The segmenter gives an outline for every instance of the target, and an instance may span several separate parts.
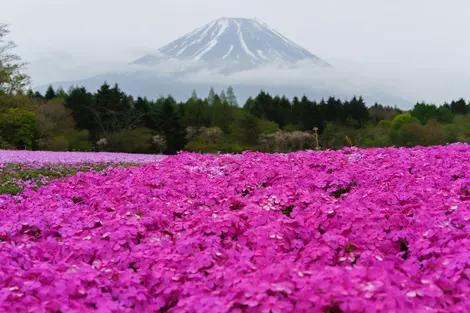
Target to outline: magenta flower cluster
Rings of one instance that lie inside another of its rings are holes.
[[[470,312],[470,178],[470,145],[454,144],[443,147],[400,149],[346,149],[341,151],[301,152],[289,154],[265,154],[248,152],[241,155],[225,155],[219,156],[182,153],[159,162],[138,167],[109,169],[101,173],[80,173],[70,178],[52,181],[48,186],[0,199],[0,312],[49,312],[76,313],[153,312],[262,313],[306,312],[353,313],[393,312]]]

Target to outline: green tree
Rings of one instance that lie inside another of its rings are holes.
[[[371,117],[373,123],[376,124],[383,120],[392,121],[395,116],[401,113],[402,113],[402,111],[396,108],[395,108],[388,106],[384,106],[377,103],[376,103],[371,107],[370,106],[369,110]]]
[[[0,113],[0,137],[2,138],[19,149],[27,149],[32,148],[36,127],[36,118],[34,112],[31,111],[24,108],[16,108],[12,107]]]
[[[454,115],[450,109],[444,106],[440,106],[437,110],[438,111],[437,120],[440,124],[441,123],[445,124],[452,123],[454,119]]]
[[[105,82],[97,92],[91,107],[89,108],[93,115],[95,122],[98,126],[102,136],[107,137],[111,134],[119,132],[126,129],[133,129],[143,120],[143,114],[134,110],[134,102],[133,98],[127,95],[115,84],[112,88]]]
[[[391,140],[395,145],[399,146],[403,146],[410,147],[418,145],[424,145],[424,128],[421,124],[417,123],[407,123],[402,125],[399,129],[393,129],[390,134]]]
[[[238,121],[236,130],[234,131],[237,139],[240,144],[245,145],[255,146],[261,133],[260,124],[259,126],[258,120],[255,116],[247,112],[242,115],[242,116]]]
[[[323,100],[320,102],[319,107],[321,114],[326,122],[333,122],[338,123],[344,122],[345,118],[345,114],[342,101],[339,99],[334,98],[336,97],[330,97],[326,102]]]
[[[232,106],[238,106],[237,98],[236,97],[233,90],[232,86],[229,86],[227,89],[227,99],[228,103]]]
[[[455,114],[467,114],[467,104],[465,100],[461,98],[457,101],[452,101],[450,105],[450,107],[451,111]]]
[[[17,46],[11,41],[6,41],[5,37],[9,34],[9,30],[6,24],[0,24],[0,95],[10,95],[22,93],[26,87],[30,84],[30,77],[23,72],[26,63],[22,61],[21,57],[11,52]]]
[[[198,100],[198,97],[195,89],[193,89],[192,94],[190,99],[194,100]]]
[[[147,153],[151,151],[152,145],[152,130],[145,128],[138,128],[134,129],[125,129],[119,132],[111,134],[109,137],[109,148],[113,151],[125,152],[130,153]]]
[[[228,133],[230,131],[230,127],[233,121],[232,110],[228,102],[224,101],[216,95],[213,102],[212,107],[212,111],[211,122],[212,126],[218,127],[223,130],[224,133]]]
[[[393,119],[391,126],[394,129],[400,129],[403,125],[408,124],[412,122],[412,118],[411,114],[407,113],[403,113],[398,115]]]
[[[290,124],[298,126],[297,127],[300,131],[303,127],[302,118],[303,120],[303,108],[301,103],[298,97],[294,97],[292,101],[291,117],[291,121]]]
[[[57,96],[55,91],[53,87],[52,88],[52,84],[51,86],[50,84],[46,91],[45,95],[45,99],[47,100],[51,100],[53,99]]]
[[[212,109],[207,100],[198,99],[198,98],[191,97],[185,104],[183,108],[184,110],[184,117],[182,122],[185,127],[189,127],[192,126],[197,128],[202,127],[209,127],[211,124],[211,120],[213,108]]]
[[[416,104],[411,112],[412,116],[417,118],[423,125],[427,123],[430,119],[434,119],[438,118],[439,114],[438,108],[433,104],[427,104],[423,102]]]
[[[282,129],[291,122],[291,104],[289,100],[286,96],[282,96],[279,101],[279,105],[278,107],[280,112],[278,120],[278,124]]]
[[[65,107],[63,101],[59,99],[49,100],[48,102],[38,106],[36,110],[36,119],[37,133],[39,141],[39,147],[42,149],[50,148],[50,143],[56,136],[65,136],[73,132],[75,127],[71,111]]]
[[[68,96],[67,92],[61,87],[60,86],[56,92],[56,97],[60,99],[65,101],[65,100]]]
[[[95,120],[92,110],[94,105],[94,98],[93,94],[89,93],[84,87],[74,87],[70,89],[69,94],[65,101],[65,107],[71,110],[73,119],[78,130],[88,130],[89,132],[90,138],[92,141],[96,141],[98,136],[99,127]]]
[[[186,143],[186,133],[184,128],[181,122],[181,117],[179,113],[176,109],[176,101],[171,97],[167,97],[169,98],[164,99],[160,114],[161,125],[160,127],[166,138],[167,146],[165,152],[167,154],[175,154],[179,151],[183,150]]]
[[[362,97],[357,98],[355,95],[351,100],[344,103],[344,109],[346,118],[349,120],[349,125],[358,128],[364,127],[367,122],[371,119],[370,114]]]
[[[228,104],[227,97],[224,90],[222,90],[219,96],[221,102],[223,103],[227,102]]]
[[[423,128],[421,142],[419,143],[426,146],[437,145],[442,145],[446,143],[447,135],[446,129],[441,125],[434,119],[430,119]]]
[[[216,94],[213,87],[210,87],[210,90],[208,95],[207,100],[210,106],[211,105],[212,105],[214,101],[214,99]]]

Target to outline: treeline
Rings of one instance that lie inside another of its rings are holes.
[[[306,149],[335,149],[348,146],[370,147],[436,145],[459,141],[470,142],[470,105],[463,99],[439,105],[419,103],[410,111],[404,112],[396,108],[377,104],[368,109],[361,97],[344,100],[333,97],[319,101],[313,101],[305,96],[292,98],[273,96],[263,90],[254,98],[249,98],[244,105],[239,105],[231,87],[217,95],[212,88],[207,97],[199,98],[195,93],[185,102],[178,102],[170,96],[154,100],[127,95],[117,85],[111,86],[105,83],[95,92],[91,92],[82,87],[73,87],[66,92],[49,87],[45,94],[24,90],[31,82],[24,70],[25,63],[13,51],[16,44],[5,39],[9,32],[7,25],[0,23],[0,149],[21,149],[69,151],[114,151],[144,153],[162,153],[173,154],[181,150],[204,152],[239,152],[245,150],[254,150],[270,152],[285,152]]]
[[[470,104],[462,99],[437,106],[433,104],[417,103],[411,111],[405,112],[397,108],[376,104],[369,109],[361,97],[344,100],[333,97],[319,101],[314,101],[305,96],[292,98],[273,96],[262,90],[256,97],[248,99],[243,105],[239,105],[232,87],[217,95],[212,88],[206,97],[200,98],[194,93],[186,102],[178,102],[170,96],[152,100],[128,95],[116,85],[112,86],[105,83],[94,94],[83,87],[73,87],[66,91],[49,87],[45,95],[31,91],[0,96],[0,148],[66,151],[104,151],[142,153],[160,153],[173,154],[181,150],[212,153],[219,152],[240,152],[244,150],[253,150],[269,152],[286,152],[307,149],[336,149],[346,146],[370,147],[435,145],[459,141],[470,142]]]

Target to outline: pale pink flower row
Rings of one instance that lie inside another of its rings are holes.
[[[94,162],[105,163],[115,162],[118,163],[152,163],[162,159],[166,156],[161,155],[143,154],[114,153],[106,152],[99,152],[95,153],[85,152],[60,152],[40,151],[18,150],[0,150],[0,165],[6,163],[40,163],[44,164],[51,163],[63,163],[68,164]]]

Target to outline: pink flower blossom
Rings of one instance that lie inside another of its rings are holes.
[[[240,155],[204,155],[184,153],[138,167],[109,168],[101,172],[88,172],[57,180],[34,191],[32,185],[16,197],[0,195],[0,312],[95,312],[106,313],[129,312],[341,312],[345,313],[414,312],[468,312],[470,308],[470,257],[469,248],[470,194],[470,145],[455,144],[442,147],[403,149],[345,149],[340,151],[302,152],[287,154],[266,154],[247,152]]]

